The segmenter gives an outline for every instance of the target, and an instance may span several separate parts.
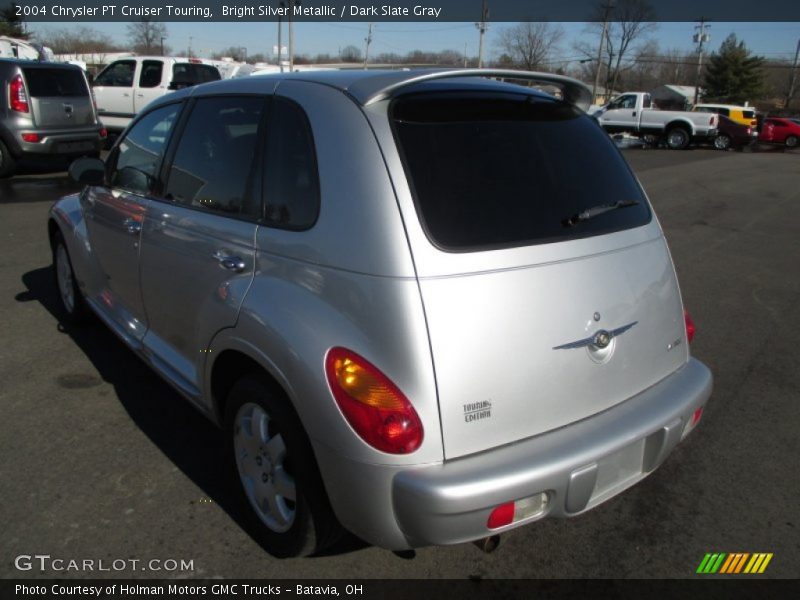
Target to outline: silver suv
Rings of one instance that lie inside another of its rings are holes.
[[[31,160],[60,158],[69,159],[80,156],[99,156],[106,132],[98,120],[87,80],[82,70],[72,65],[0,58],[0,84],[2,88],[0,95],[0,178],[13,175],[21,158]]]
[[[483,539],[539,519],[577,515],[600,504],[653,472],[698,422],[713,385],[710,371],[688,353],[694,328],[684,310],[666,241],[643,190],[605,132],[583,112],[591,93],[578,81],[547,74],[469,70],[384,72],[309,72],[224,81],[177,92],[156,101],[124,132],[105,163],[87,158],[72,165],[72,176],[89,187],[54,204],[48,225],[57,281],[66,316],[78,320],[88,308],[202,412],[224,427],[231,464],[260,540],[276,556],[312,553],[334,540],[342,526],[373,544],[394,550]],[[529,88],[529,79],[562,87],[561,100]]]

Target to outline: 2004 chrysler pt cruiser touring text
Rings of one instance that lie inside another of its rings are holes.
[[[88,187],[55,203],[48,224],[57,281],[66,319],[77,321],[90,309],[146,362],[226,432],[231,468],[259,541],[278,557],[312,553],[332,543],[344,527],[372,544],[395,550],[483,539],[541,518],[573,516],[596,506],[649,475],[696,425],[713,386],[710,371],[688,353],[694,326],[683,308],[675,272],[661,228],[640,185],[606,134],[583,110],[591,94],[583,84],[557,75],[487,70],[295,73],[215,82],[170,94],[153,102],[121,136],[105,162],[89,158],[74,162],[70,174]],[[532,90],[527,80],[559,85],[563,100]]]

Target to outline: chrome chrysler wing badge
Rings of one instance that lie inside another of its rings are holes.
[[[592,346],[599,349],[603,349],[609,346],[612,340],[626,332],[636,325],[638,321],[633,322],[610,331],[604,330],[600,330],[586,338],[561,345],[553,348],[554,350],[565,349],[572,349]]]

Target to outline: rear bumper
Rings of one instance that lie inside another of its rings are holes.
[[[369,542],[393,549],[465,542],[508,530],[545,517],[568,517],[589,510],[631,486],[657,468],[688,432],[693,413],[705,404],[713,389],[711,372],[699,361],[691,359],[686,365],[648,390],[609,410],[569,426],[497,449],[442,463],[411,468],[359,463],[337,457],[328,450],[317,453],[332,503],[342,523]],[[501,504],[533,496],[543,492],[547,493],[548,503],[542,513],[497,529],[487,529],[487,521],[492,509]]]
[[[21,156],[34,158],[39,157],[66,157],[87,155],[101,152],[104,141],[100,134],[101,125],[95,127],[76,130],[60,130],[56,131],[50,130],[25,129],[18,132],[15,141]],[[25,142],[20,137],[22,133],[34,133],[40,136],[40,142]]]

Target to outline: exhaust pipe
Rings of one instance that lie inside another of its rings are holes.
[[[500,535],[496,534],[491,536],[474,541],[473,544],[477,546],[481,551],[487,554],[491,553],[496,550],[500,543]]]

